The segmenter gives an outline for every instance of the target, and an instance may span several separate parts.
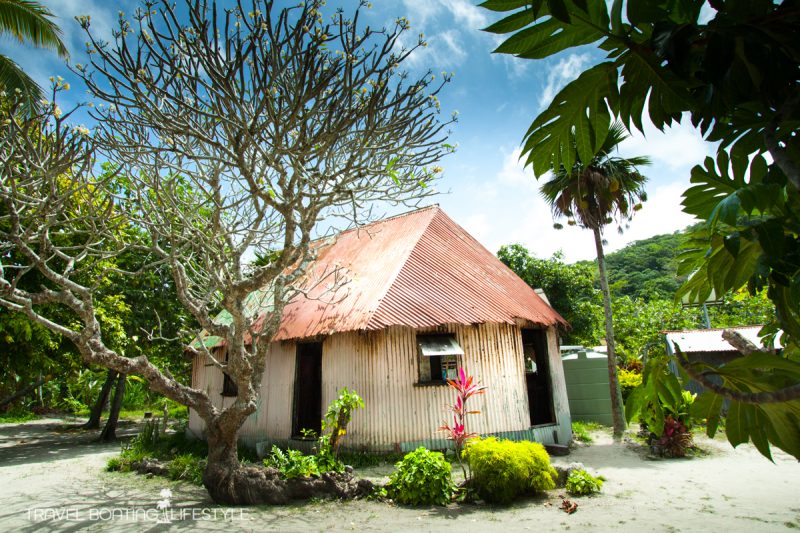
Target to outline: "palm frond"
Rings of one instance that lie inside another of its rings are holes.
[[[0,55],[0,88],[9,93],[13,93],[17,88],[21,91],[24,102],[24,107],[31,109],[37,106],[43,95],[41,87],[29,76],[12,60],[6,56]]]
[[[646,179],[636,167],[649,165],[650,161],[648,157],[641,156],[626,158],[610,156],[619,144],[629,136],[624,124],[617,122],[612,125],[600,152],[587,165],[578,159],[570,170],[563,166],[553,170],[552,177],[540,187],[540,193],[549,204],[555,219],[563,217],[573,218],[582,227],[601,230],[613,218],[629,219],[637,204],[646,199],[644,187]]]
[[[37,47],[56,50],[60,57],[69,58],[69,52],[61,39],[62,31],[51,19],[53,15],[51,11],[37,2],[29,0],[0,0],[0,34],[7,33],[22,42],[27,42]]]

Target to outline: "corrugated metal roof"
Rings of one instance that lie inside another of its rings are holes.
[[[710,352],[737,351],[727,341],[722,338],[722,332],[729,328],[736,331],[760,348],[764,348],[758,333],[763,326],[749,326],[698,330],[668,331],[664,332],[670,349],[674,353],[674,345],[678,345],[682,352],[690,353],[697,352]],[[780,341],[776,337],[775,348],[781,348]]]
[[[349,282],[331,294],[325,283],[311,290],[308,296],[298,295],[286,306],[281,325],[275,340],[297,339],[346,331],[383,329],[390,326],[427,327],[450,323],[466,324],[487,323],[516,323],[519,319],[545,326],[568,323],[522,280],[435,205],[341,233],[333,243],[323,248],[309,272],[308,280],[318,279],[338,267]]]

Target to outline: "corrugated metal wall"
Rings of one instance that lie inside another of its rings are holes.
[[[487,388],[487,393],[471,398],[469,407],[480,410],[481,414],[469,416],[467,430],[483,434],[494,433],[507,434],[524,431],[543,443],[567,443],[571,436],[569,413],[555,329],[550,327],[548,336],[555,410],[559,425],[531,428],[524,379],[521,335],[518,326],[503,324],[482,324],[474,326],[454,325],[432,329],[416,330],[405,327],[394,327],[375,332],[337,334],[326,338],[323,345],[322,369],[323,387],[322,395],[323,411],[343,385],[356,391],[364,398],[366,408],[355,412],[344,443],[346,447],[379,450],[407,449],[418,444],[442,448],[448,444],[437,429],[447,418],[446,405],[454,401],[454,393],[449,387],[440,385],[418,385],[418,363],[416,334],[433,331],[454,333],[465,353],[461,364]],[[262,386],[260,405],[242,429],[241,439],[252,445],[264,441],[285,443],[291,432],[295,355],[295,343],[275,343],[269,355]],[[202,365],[195,365],[193,384],[208,383],[212,398],[220,398],[222,380],[220,371],[207,372]],[[190,417],[190,428],[197,433],[202,431],[203,423],[194,415]]]

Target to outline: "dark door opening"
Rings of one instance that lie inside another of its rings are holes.
[[[296,372],[294,392],[294,405],[292,437],[301,437],[304,429],[315,431],[318,436],[321,432],[322,390],[322,343],[316,342],[314,343],[301,343],[297,345],[297,353]]]
[[[551,378],[549,364],[549,356],[547,346],[547,330],[533,329],[522,329],[523,350],[525,369],[525,375],[531,426],[555,423]]]

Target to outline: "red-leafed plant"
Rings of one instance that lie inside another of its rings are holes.
[[[467,410],[467,400],[471,397],[485,392],[486,387],[480,385],[461,368],[457,380],[448,380],[448,385],[457,391],[456,403],[448,408],[453,414],[453,421],[452,425],[446,422],[438,429],[447,432],[447,439],[453,441],[457,459],[464,473],[465,478],[468,478],[466,469],[462,460],[462,452],[467,442],[478,435],[473,432],[467,432],[465,428],[465,419],[467,414],[480,414],[479,410]]]

